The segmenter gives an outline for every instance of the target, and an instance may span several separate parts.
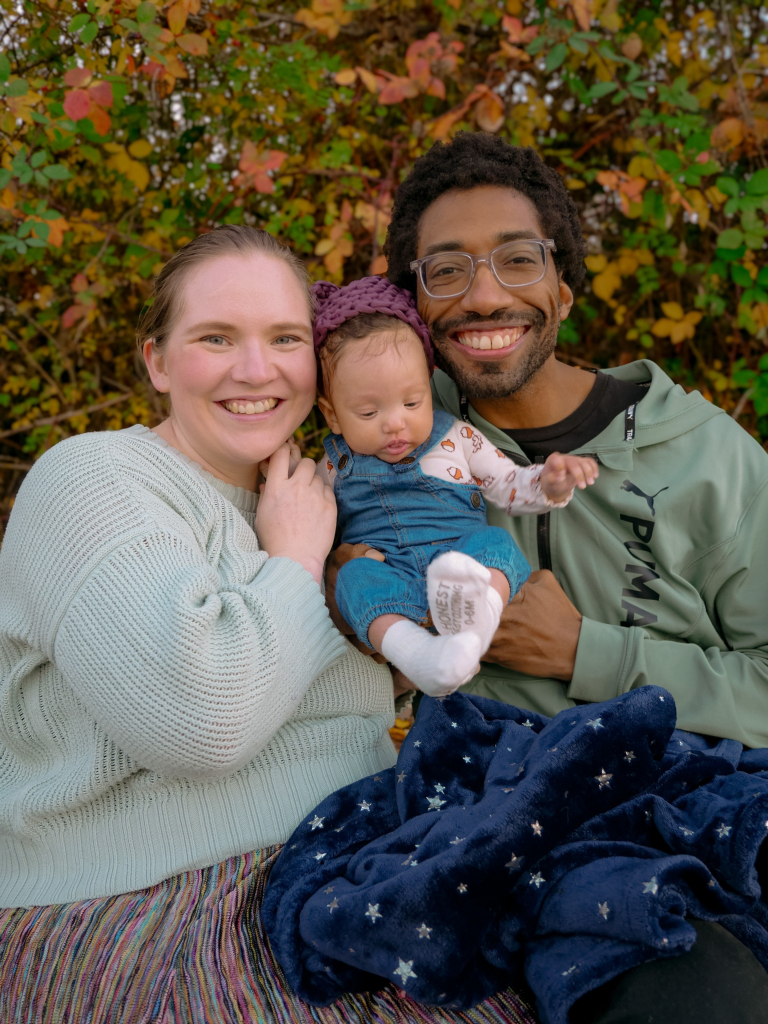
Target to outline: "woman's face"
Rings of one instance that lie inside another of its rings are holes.
[[[160,434],[219,478],[239,486],[255,488],[258,463],[272,454],[289,437],[310,411],[315,395],[316,367],[307,297],[292,269],[283,260],[256,253],[246,256],[229,256],[210,259],[191,271],[183,285],[176,321],[164,347],[158,352],[150,341],[144,345],[144,355],[154,387],[171,396],[171,418],[157,430]]]

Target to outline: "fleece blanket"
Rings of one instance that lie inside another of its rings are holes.
[[[662,688],[647,685],[603,703],[578,706],[551,719],[470,694],[423,700],[415,724],[402,746],[396,767],[339,790],[316,807],[288,841],[271,876],[261,914],[273,948],[294,991],[313,1005],[327,1005],[345,992],[377,989],[390,979],[416,1001],[462,1010],[524,978],[535,995],[543,1024],[567,1024],[570,1006],[582,995],[639,963],[688,951],[696,938],[687,916],[719,921],[746,944],[768,970],[768,907],[760,897],[768,876],[768,750],[745,751],[738,742],[710,740],[677,730],[674,699]]]

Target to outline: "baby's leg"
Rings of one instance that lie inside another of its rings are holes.
[[[462,633],[452,636],[435,636],[402,615],[386,614],[375,619],[369,627],[368,636],[371,644],[425,693],[432,696],[442,696],[453,692],[475,675],[479,665],[481,643],[479,637],[472,633]]]
[[[454,549],[437,556],[429,566],[427,576],[428,597],[434,623],[440,634],[453,634],[466,631],[475,632],[482,640],[482,654],[488,649],[498,626],[503,608],[530,573],[530,567],[509,534],[500,528],[486,527],[458,539]]]
[[[336,599],[339,610],[361,640],[381,653],[424,692],[436,697],[452,692],[474,675],[478,668],[480,645],[478,639],[470,634],[446,637],[436,636],[416,625],[416,621],[425,618],[428,610],[424,582],[420,576],[400,572],[389,564],[366,558],[359,558],[346,563],[339,572],[336,585]]]

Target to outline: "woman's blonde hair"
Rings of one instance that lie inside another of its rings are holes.
[[[266,231],[247,226],[225,225],[198,236],[173,255],[156,278],[150,302],[141,313],[136,332],[137,345],[141,349],[146,341],[152,339],[156,348],[161,348],[167,340],[179,313],[182,287],[190,270],[204,262],[222,256],[246,256],[257,253],[282,260],[292,269],[305,293],[311,317],[314,307],[308,272],[303,262],[289,249]]]

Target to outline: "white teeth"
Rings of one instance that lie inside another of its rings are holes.
[[[262,413],[270,410],[277,405],[278,400],[274,398],[271,398],[260,401],[243,403],[236,401],[231,401],[222,403],[227,410],[233,413],[245,415],[250,415]]]
[[[480,338],[480,349],[484,350],[491,349],[491,340],[489,336],[485,335]]]
[[[504,342],[501,335],[497,334],[491,339],[491,347],[494,349],[500,349],[504,347]]]

